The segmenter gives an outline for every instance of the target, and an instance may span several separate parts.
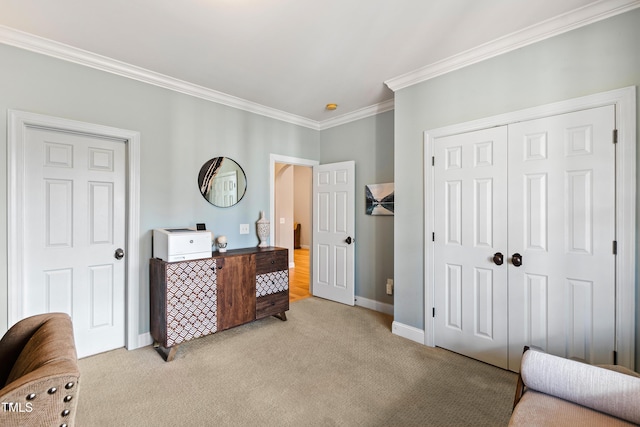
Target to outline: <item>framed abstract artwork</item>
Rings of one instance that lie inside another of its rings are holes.
[[[384,183],[382,184],[370,184],[365,186],[365,207],[367,215],[394,215],[394,183]]]

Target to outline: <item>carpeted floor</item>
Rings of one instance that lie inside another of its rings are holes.
[[[78,426],[141,426],[164,425],[202,426],[505,426],[510,416],[517,375],[438,348],[430,348],[394,335],[390,332],[392,317],[359,307],[351,307],[312,297],[291,304],[286,323],[272,317],[183,344],[179,349],[174,361],[166,363],[151,346],[132,351],[120,349],[80,360],[81,377],[77,419]]]

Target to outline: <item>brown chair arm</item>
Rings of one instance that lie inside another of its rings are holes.
[[[513,409],[514,409],[522,397],[524,390],[525,385],[524,384],[521,373],[519,373],[516,388],[513,406],[512,410]],[[523,354],[530,349],[528,346],[524,346],[523,353]]]
[[[46,313],[29,317],[18,322],[9,329],[0,341],[0,389],[5,385],[12,368],[26,344],[35,332],[48,320],[54,317],[65,316],[70,319],[69,315],[65,313]]]

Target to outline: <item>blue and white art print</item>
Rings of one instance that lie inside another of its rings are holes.
[[[394,215],[394,183],[384,183],[382,184],[371,184],[365,186],[365,206],[367,215]]]

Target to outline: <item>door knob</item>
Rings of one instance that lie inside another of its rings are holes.
[[[516,267],[518,267],[522,265],[523,261],[522,259],[522,255],[518,253],[514,253],[512,256],[512,264]]]
[[[500,252],[496,252],[493,257],[493,262],[497,265],[499,266],[503,264],[504,260],[504,257],[502,253]]]
[[[353,241],[351,237],[349,235],[349,238],[348,236],[346,240],[345,238],[345,242],[350,245],[352,242]]]
[[[115,252],[114,257],[118,260],[122,259],[124,256],[124,250],[122,248],[118,248]]]

